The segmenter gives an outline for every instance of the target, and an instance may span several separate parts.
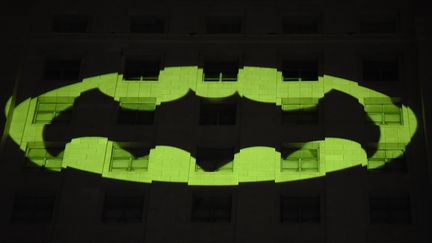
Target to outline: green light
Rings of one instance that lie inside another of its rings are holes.
[[[149,104],[143,110],[152,110],[166,102],[172,102],[183,97],[191,90],[201,97],[212,98],[225,98],[237,93],[241,96],[258,102],[273,103],[285,110],[295,110],[297,106],[291,106],[285,103],[297,99],[304,109],[313,108],[316,101],[332,90],[338,90],[354,97],[367,109],[372,121],[379,122],[380,135],[377,152],[384,147],[380,144],[399,144],[401,149],[394,149],[387,159],[396,158],[404,153],[404,149],[410,141],[417,129],[417,119],[411,108],[403,105],[400,117],[395,117],[394,113],[397,107],[392,99],[383,93],[361,86],[356,82],[328,75],[320,76],[317,81],[305,82],[284,82],[280,71],[273,68],[252,67],[246,66],[240,69],[235,82],[203,82],[203,70],[195,66],[169,67],[160,70],[158,81],[124,81],[122,74],[113,73],[87,78],[80,82],[53,90],[36,97],[30,97],[16,106],[13,115],[9,135],[25,154],[30,143],[43,142],[43,131],[45,123],[35,123],[33,119],[39,97],[77,97],[83,92],[96,88],[105,94],[113,98],[126,108],[134,109],[134,102],[143,100]],[[68,143],[62,157],[61,168],[67,167],[100,174],[104,177],[137,182],[149,183],[153,181],[182,182],[191,185],[236,185],[242,182],[272,181],[279,182],[299,180],[323,176],[327,173],[361,165],[369,168],[366,153],[359,143],[345,139],[327,137],[319,141],[310,141],[298,147],[298,149],[308,151],[312,148],[316,151],[316,159],[310,154],[295,153],[286,158],[281,158],[281,153],[270,147],[259,146],[244,148],[235,154],[231,169],[223,169],[213,172],[197,170],[196,160],[188,152],[175,147],[159,145],[150,150],[150,156],[136,159],[145,165],[135,170],[132,164],[127,165],[125,170],[112,170],[111,157],[114,142],[104,137],[82,137],[74,139]],[[61,112],[71,105],[65,105],[54,112]],[[51,168],[45,164],[46,169],[57,170],[59,168]],[[383,110],[393,111],[387,116]],[[40,166],[40,160],[31,159]]]

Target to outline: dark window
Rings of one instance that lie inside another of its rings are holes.
[[[411,215],[410,200],[408,196],[402,197],[369,197],[370,223],[377,224],[383,223],[384,224],[407,224],[411,223]]]
[[[133,33],[164,33],[165,29],[165,21],[162,17],[156,16],[131,16],[130,19],[130,32]]]
[[[195,169],[198,171],[202,169],[209,172],[216,171],[232,171],[233,167],[234,153],[235,153],[234,148],[197,148],[197,165],[200,166]]]
[[[24,168],[25,172],[32,172],[41,171],[45,169],[52,171],[60,171],[62,168],[64,149],[63,143],[56,144],[56,143],[49,144],[48,142],[42,143],[37,142],[27,143],[26,152],[26,156]]]
[[[376,61],[374,60],[364,60],[363,63],[363,80],[369,82],[394,82],[399,81],[399,65],[397,60]]]
[[[144,199],[143,195],[136,195],[132,196],[128,195],[127,196],[123,195],[107,194],[106,193],[104,201],[102,219],[103,222],[126,223],[142,222],[143,213],[143,207]]]
[[[284,34],[310,34],[317,33],[318,31],[318,22],[316,17],[314,16],[287,16],[282,19],[282,30]]]
[[[309,124],[314,125],[319,123],[319,112],[318,99],[308,98],[282,98],[282,124],[293,125],[304,125]]]
[[[395,173],[403,173],[407,172],[407,168],[405,152],[405,146],[407,145],[401,144],[381,144],[378,146],[372,146],[367,149],[368,155],[368,163],[367,165],[368,171],[372,172]]]
[[[312,107],[314,108],[300,109],[302,110],[292,111],[283,111],[282,114],[282,123],[291,125],[294,124],[299,125],[314,124],[318,124],[319,120],[319,113],[317,107]]]
[[[150,125],[154,123],[155,116],[156,102],[156,98],[152,97],[120,97],[120,106],[118,114],[118,124],[137,125]]]
[[[150,148],[145,146],[125,146],[121,147],[117,144],[113,144],[110,164],[109,171],[112,172],[144,172],[148,170],[148,166],[149,158]]]
[[[303,60],[299,61],[291,60],[287,60],[282,62],[282,69],[283,81],[317,81],[318,79],[318,65],[317,61],[309,61]]]
[[[70,122],[72,118],[72,111],[71,107],[73,106],[74,101],[74,97],[50,96],[43,96],[37,98],[37,102],[36,107],[34,112],[33,123],[43,124],[52,123],[54,118],[56,124],[62,124],[60,123],[66,124]]]
[[[360,31],[361,33],[370,34],[381,34],[396,33],[397,31],[397,21],[398,17],[393,15],[388,15],[384,14],[379,16],[373,15],[366,15],[361,17],[360,24]]]
[[[81,65],[81,60],[76,60],[56,59],[50,59],[45,61],[45,68],[44,72],[43,79],[49,81],[79,81]]]
[[[320,197],[297,197],[281,196],[281,223],[320,223],[320,215],[321,217],[320,208]]]
[[[239,66],[237,61],[206,61],[204,64],[204,70],[203,68],[204,76],[204,81],[214,82],[223,81],[237,81],[237,77]]]
[[[157,81],[159,77],[160,68],[161,62],[156,60],[134,59],[128,59],[125,64],[124,75],[123,79],[125,80],[138,81]]]
[[[318,149],[294,148],[283,148],[281,151],[281,172],[309,172],[307,173],[314,172],[319,172],[319,154]]]
[[[17,195],[14,202],[11,220],[11,222],[16,223],[49,223],[52,221],[55,205],[56,198],[55,195],[31,196]]]
[[[121,109],[119,110],[118,119],[118,123],[124,125],[150,125],[154,124],[155,111],[143,111],[135,110]]]
[[[239,16],[209,16],[211,17],[207,17],[206,29],[207,33],[214,34],[231,34],[240,33],[242,29],[242,18]]]
[[[53,17],[52,29],[54,32],[65,33],[83,33],[87,32],[88,26],[88,16],[84,15],[57,15]]]
[[[401,125],[404,123],[400,100],[399,98],[394,97],[390,99],[370,97],[364,97],[364,109],[366,113],[366,123],[370,123],[380,125]]]
[[[199,222],[214,223],[223,222],[228,223],[231,221],[232,201],[232,197],[230,194],[218,195],[207,195],[195,194],[193,197],[192,212],[192,216],[191,218],[192,222]]]
[[[236,121],[236,103],[212,103],[203,101],[200,105],[200,125],[235,125]]]

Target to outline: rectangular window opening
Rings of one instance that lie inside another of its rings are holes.
[[[45,61],[45,67],[43,75],[43,79],[46,81],[80,81],[81,59],[49,59]]]
[[[372,97],[370,98],[364,98],[364,107],[366,114],[366,119],[365,117],[367,123],[371,123],[379,125],[403,125],[403,115],[400,100],[397,98],[393,98],[389,99],[385,98],[376,98]]]
[[[74,98],[72,97],[50,97],[46,96],[44,97],[38,97],[37,100],[35,111],[33,119],[33,123],[38,124],[45,124],[53,122],[57,124],[66,124],[70,122],[72,118],[72,111],[71,107],[73,106]],[[53,121],[54,117],[56,119]]]
[[[237,78],[239,66],[238,61],[206,61],[204,64],[203,72],[204,78],[203,80],[207,82],[233,82],[237,81]]]
[[[406,152],[405,150],[406,144],[392,144],[388,143],[386,144],[380,144],[376,146],[369,146],[368,151],[368,163],[367,165],[368,171],[372,172],[395,173],[403,173],[407,172]]]
[[[286,60],[282,62],[282,71],[283,81],[318,81],[318,63],[317,61],[307,60]]]
[[[161,68],[161,64],[160,60],[135,59],[127,59],[125,65],[123,80],[128,81],[158,81]]]
[[[376,196],[372,196],[369,198],[369,202],[370,224],[411,224],[411,211],[410,200],[409,196],[390,197]]]
[[[122,195],[110,193],[105,194],[102,217],[102,222],[107,223],[138,223],[142,221],[143,213],[144,195]]]
[[[86,33],[88,29],[89,19],[87,15],[71,14],[65,14],[61,15],[57,15],[53,16],[52,25],[52,30],[53,32],[62,33]]]
[[[127,146],[123,148],[116,144],[113,144],[109,172],[145,172],[148,170],[149,156],[151,147],[142,145]],[[143,156],[135,157],[134,154],[139,154]]]
[[[363,81],[368,82],[399,82],[399,64],[397,60],[363,60]]]
[[[204,101],[200,103],[200,125],[236,125],[236,119],[237,103],[218,103],[206,102]]]
[[[165,31],[165,20],[164,18],[160,16],[144,15],[137,15],[133,16],[130,16],[130,32],[133,33],[152,33],[150,34],[164,33]]]
[[[282,124],[291,125],[317,125],[319,122],[319,103],[318,105],[319,100],[316,98],[284,98],[281,100],[282,106],[281,104],[282,114]]]
[[[233,147],[223,148],[207,148],[199,147],[197,150],[197,155],[196,166],[195,171],[219,172],[223,171],[226,172],[233,172],[233,167],[234,157],[235,151]]]
[[[13,223],[28,223],[32,224],[41,223],[47,224],[51,222],[53,217],[55,207],[56,197],[54,194],[49,194],[45,195],[36,196],[32,195],[16,195],[13,206],[11,221]]]
[[[242,18],[239,16],[208,16],[206,22],[206,33],[211,34],[236,34],[241,33],[242,29]]]
[[[398,19],[399,19],[398,15],[394,14],[382,14],[378,15],[370,14],[366,14],[360,17],[360,33],[367,34],[387,34],[396,33],[398,30]]]
[[[64,152],[64,146],[62,146],[62,143],[46,143],[48,144],[34,142],[36,143],[28,143],[26,150],[26,157],[29,161],[23,166],[26,171],[31,171],[42,170],[47,169],[51,171],[61,171],[62,167],[63,158]]]
[[[211,223],[227,223],[231,222],[232,206],[232,194],[210,194],[208,195],[203,193],[193,195],[192,210],[192,216],[191,218],[192,222]]]
[[[314,223],[312,224],[320,223],[321,219],[321,215],[320,198],[319,196],[309,197],[295,197],[282,195],[280,200],[281,214],[281,223],[292,223],[296,224],[309,223]]]
[[[318,21],[316,16],[287,16],[282,18],[282,32],[285,34],[313,34],[318,33]]]
[[[308,173],[319,173],[319,153],[318,149],[313,148],[309,149],[303,148],[286,147],[282,148],[281,155],[281,169],[280,167],[281,172]]]
[[[125,125],[150,125],[154,124],[155,119],[156,103],[156,97],[120,97],[120,105],[118,113],[118,124]]]

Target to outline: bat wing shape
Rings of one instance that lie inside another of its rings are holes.
[[[197,163],[206,171],[213,171],[232,160],[236,152],[243,148],[258,146],[272,147],[279,151],[283,150],[283,143],[305,143],[310,141],[323,140],[327,137],[343,138],[357,142],[365,149],[368,143],[378,143],[380,136],[379,126],[367,121],[368,117],[363,107],[356,98],[342,92],[334,90],[327,93],[320,99],[316,107],[312,107],[312,116],[305,116],[316,121],[302,123],[301,112],[311,112],[307,110],[296,110],[282,111],[281,107],[271,103],[258,102],[242,97],[237,94],[226,98],[213,100],[196,96],[192,91],[183,97],[175,101],[163,103],[154,110],[136,110],[122,107],[119,102],[95,89],[83,92],[75,100],[73,106],[59,113],[49,124],[45,125],[43,133],[44,141],[61,141],[63,147],[74,138],[95,136],[106,137],[110,140],[116,142],[124,149],[137,158],[148,153],[148,149],[137,150],[121,144],[137,142],[148,144],[152,147],[159,145],[173,146],[187,151],[197,159]],[[212,140],[214,145],[221,144],[226,145],[221,157],[219,152],[213,154],[211,149],[196,149],[204,144],[203,140]],[[58,154],[60,150],[47,148],[48,152],[54,156]],[[227,141],[236,141],[232,148],[228,148]],[[65,125],[64,121],[72,114],[70,122]],[[368,157],[375,152],[369,150]]]

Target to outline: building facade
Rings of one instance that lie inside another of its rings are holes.
[[[187,243],[246,242],[430,242],[432,238],[428,233],[431,214],[431,107],[428,69],[431,38],[429,8],[421,1],[340,2],[336,1],[166,1],[151,3],[146,1],[106,2],[10,2],[1,14],[6,35],[2,40],[3,49],[1,102],[5,114],[2,118],[1,162],[3,167],[0,222],[3,227],[0,242],[176,242]]]

